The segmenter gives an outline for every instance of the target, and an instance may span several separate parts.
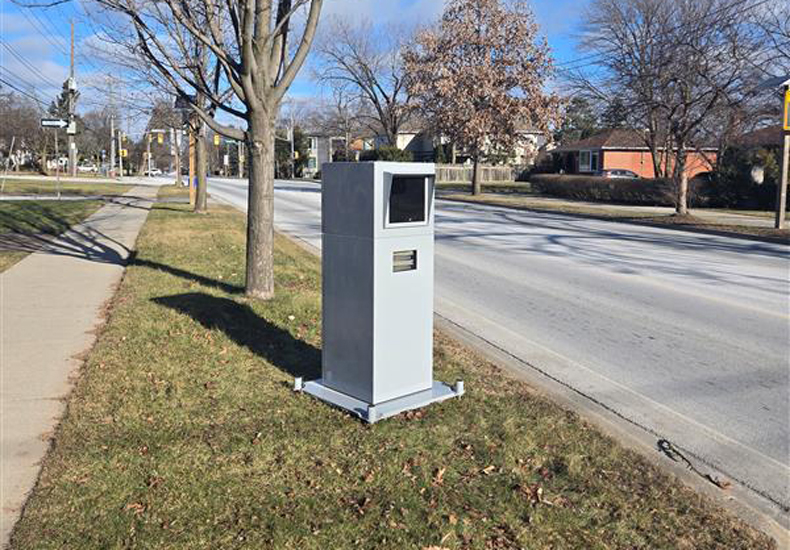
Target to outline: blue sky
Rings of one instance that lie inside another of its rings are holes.
[[[0,77],[48,104],[59,91],[60,85],[68,74],[69,19],[75,19],[75,33],[78,53],[86,51],[81,45],[96,33],[89,23],[80,0],[50,8],[32,10],[21,8],[9,0],[0,2]],[[442,0],[325,0],[323,17],[334,16],[349,20],[369,19],[377,23],[420,24],[427,24],[438,19],[444,6]],[[531,4],[542,33],[546,35],[558,63],[573,60],[576,54],[574,35],[578,28],[581,8],[590,0],[532,0]],[[98,108],[107,100],[107,75],[111,70],[84,53],[77,58],[77,78],[83,93],[78,105],[80,112]],[[314,96],[321,93],[309,79],[309,70],[303,70],[291,90],[292,95],[300,97]]]

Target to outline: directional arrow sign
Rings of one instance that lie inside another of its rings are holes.
[[[64,128],[68,126],[68,122],[64,120],[60,119],[41,119],[41,126],[43,127]]]

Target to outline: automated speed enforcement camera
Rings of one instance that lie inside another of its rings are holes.
[[[358,163],[327,163],[322,166],[322,264],[323,329],[322,378],[304,383],[297,378],[295,388],[348,411],[371,423],[393,415],[463,394],[463,381],[450,386],[433,380],[434,181],[435,165],[422,163],[362,162]]]

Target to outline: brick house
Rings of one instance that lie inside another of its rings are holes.
[[[582,140],[557,147],[551,151],[555,170],[570,174],[593,174],[604,169],[623,169],[632,171],[644,178],[654,178],[655,174],[651,153],[639,131],[626,129],[611,129],[600,132]],[[699,173],[712,171],[717,157],[717,148],[704,146],[701,150],[689,151],[686,170],[690,179]]]

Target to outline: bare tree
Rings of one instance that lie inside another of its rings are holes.
[[[763,9],[756,10],[754,19],[759,28],[765,33],[768,44],[768,54],[762,66],[768,73],[774,75],[790,73],[790,3],[784,2],[770,2],[766,5],[761,7]]]
[[[544,92],[544,87],[552,72],[552,62],[545,39],[539,37],[537,24],[525,2],[504,2],[500,0],[450,0],[438,26],[419,35],[415,47],[407,50],[404,56],[410,92],[414,95],[422,113],[431,126],[467,150],[474,161],[473,194],[481,193],[479,163],[482,157],[508,155],[521,140],[521,129],[525,124],[540,128],[547,134],[559,118],[559,97]]]
[[[245,141],[249,151],[249,184],[246,267],[246,294],[266,300],[274,296],[273,255],[273,198],[275,122],[281,101],[304,62],[315,35],[323,0],[227,0],[221,3],[210,0],[164,0],[157,2],[138,2],[134,0],[94,0],[99,4],[126,16],[136,38],[135,51],[175,92],[178,97],[189,103],[198,118],[214,131],[232,139]],[[213,115],[215,111],[221,111],[247,122],[244,130],[218,122]],[[301,33],[293,41],[292,30],[301,22]],[[298,44],[293,50],[288,46]]]
[[[0,92],[0,135],[0,151],[4,160],[10,156],[11,160],[10,166],[17,172],[21,166],[21,160],[15,153],[20,151],[31,153],[35,152],[39,154],[38,166],[43,171],[46,167],[47,135],[41,128],[39,120],[42,114],[42,107],[33,101],[17,94]],[[14,142],[14,151],[10,150],[12,141]],[[0,166],[5,166],[5,161]]]
[[[746,105],[754,96],[754,68],[759,54],[764,50],[762,38],[746,23],[756,4],[737,0],[594,0],[585,15],[586,27],[582,47],[592,60],[590,69],[578,66],[571,78],[577,88],[606,105],[615,98],[625,106],[633,128],[645,130],[643,136],[652,153],[655,175],[672,177],[676,191],[676,212],[682,215],[688,213],[688,153],[700,149],[713,119],[726,119],[734,109]]]
[[[317,81],[331,85],[336,100],[340,96],[350,99],[354,95],[361,105],[359,120],[363,121],[373,133],[392,146],[396,146],[398,131],[409,119],[414,109],[405,82],[401,54],[405,39],[410,33],[405,29],[396,27],[376,28],[368,20],[356,25],[346,21],[334,18],[325,28],[316,44],[319,64],[314,75]]]
[[[364,109],[360,104],[356,95],[341,87],[334,87],[332,91],[332,98],[318,103],[308,118],[308,122],[311,127],[332,138],[343,138],[343,160],[350,160],[350,147],[354,139],[361,136],[366,130]],[[333,153],[339,154],[339,150],[334,150]]]

